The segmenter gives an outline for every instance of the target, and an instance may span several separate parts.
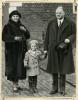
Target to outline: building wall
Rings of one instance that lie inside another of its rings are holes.
[[[46,32],[47,25],[49,21],[53,19],[55,16],[55,10],[57,7],[57,6],[61,5],[63,6],[66,13],[66,16],[70,18],[75,21],[76,17],[74,13],[73,15],[73,5],[69,3],[70,4],[64,4],[66,3],[62,4],[52,3],[53,4],[49,3],[44,4],[40,3],[38,4],[28,3],[26,4],[25,2],[21,7],[17,7],[18,11],[22,14],[22,19],[21,19],[22,21],[30,32],[32,40],[33,39],[43,40],[42,39],[42,34],[45,34]],[[9,6],[5,6],[3,11],[4,15],[3,19],[3,23],[6,23],[8,18],[8,14],[7,12],[9,11],[7,11],[9,8]]]
[[[23,4],[21,9],[21,7],[18,7],[18,10],[21,12],[22,16],[22,20],[25,25],[26,25],[29,30],[31,34],[31,38],[37,39],[41,40],[42,38],[42,34],[45,34],[46,32],[47,25],[49,21],[53,19],[55,16],[55,8],[56,10],[57,6],[62,5],[63,6],[66,13],[66,16],[70,18],[75,21],[75,15],[73,13],[73,5],[71,4],[62,4],[58,3],[60,4],[54,3],[50,4]]]
[[[2,8],[2,22],[3,26],[8,22],[9,12],[8,14],[9,4],[7,3],[3,5]]]

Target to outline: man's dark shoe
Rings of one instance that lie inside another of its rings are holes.
[[[23,90],[23,88],[19,87],[16,88],[19,90]]]
[[[14,87],[13,90],[13,92],[18,93],[19,92],[18,88]]]
[[[30,92],[33,93],[34,93],[34,92],[33,88],[30,88]]]
[[[50,95],[58,93],[58,90],[52,90],[50,93]]]
[[[34,93],[38,93],[38,90],[35,86],[34,91]]]

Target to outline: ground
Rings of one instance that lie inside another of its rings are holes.
[[[28,83],[28,78],[26,78],[26,79],[21,81],[20,79],[19,83],[20,87],[24,89],[21,91],[18,92],[20,93],[14,93],[12,87],[13,89],[13,85],[12,82],[8,81],[4,74],[3,72],[2,78],[2,95],[5,96],[18,96],[29,97],[27,96],[33,97],[31,96],[40,97],[44,97],[42,96],[49,97],[56,97],[54,96],[59,97],[61,96],[59,93],[52,95],[49,94],[52,88],[52,76],[46,72],[46,69],[45,71],[47,64],[47,59],[46,59],[40,62],[40,72],[41,72],[39,76],[38,77],[38,82],[37,86],[38,90],[38,93],[32,94],[30,93]],[[75,74],[70,74],[72,75],[67,75],[66,84],[66,95],[64,95],[70,97],[75,96]],[[2,66],[3,70],[2,68],[3,71],[2,72],[6,71],[5,70],[5,66],[4,68],[5,64],[4,55],[4,50],[3,48],[2,60],[2,64],[3,68]]]

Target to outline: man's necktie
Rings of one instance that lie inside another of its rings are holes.
[[[61,25],[61,21],[59,21],[59,28]]]

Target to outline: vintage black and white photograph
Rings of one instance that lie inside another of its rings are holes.
[[[75,55],[76,47],[76,24],[77,20],[76,19],[77,14],[76,12],[77,10],[76,5],[75,7],[73,3],[35,3],[10,2],[6,3],[3,3],[2,6],[2,87],[1,93],[4,97],[9,96],[13,97],[13,96],[17,97],[21,96],[22,97],[69,97],[75,97],[76,95],[76,75],[75,71],[76,67],[75,59],[76,53]]]

